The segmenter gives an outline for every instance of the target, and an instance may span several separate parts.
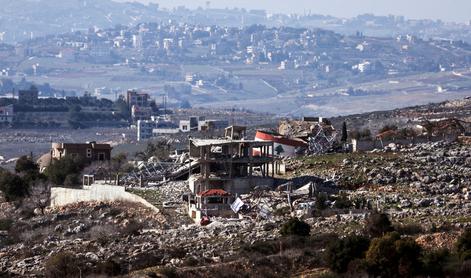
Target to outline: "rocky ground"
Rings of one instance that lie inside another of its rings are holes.
[[[415,146],[389,146],[384,149],[362,154],[332,154],[289,161],[290,175],[314,175],[331,179],[353,200],[359,203],[366,203],[371,208],[386,212],[396,221],[402,223],[417,223],[429,229],[445,226],[451,226],[457,228],[471,227],[471,198],[470,194],[471,186],[471,149],[469,145],[457,143],[436,142],[423,144]]]
[[[439,103],[432,103],[424,105],[397,109],[386,111],[380,111],[368,113],[336,117],[330,119],[337,130],[340,130],[344,121],[347,123],[349,130],[368,128],[374,133],[377,133],[385,124],[396,125],[400,127],[413,127],[424,119],[433,120],[455,118],[467,122],[471,122],[471,97],[467,97],[462,99],[446,101]]]
[[[133,193],[144,197],[160,209],[160,214],[129,203],[100,203],[82,204],[46,211],[45,215],[30,215],[8,203],[1,204],[0,249],[0,273],[16,276],[43,276],[47,268],[47,262],[57,254],[69,251],[82,261],[88,275],[104,275],[103,262],[113,262],[119,265],[119,274],[135,277],[155,277],[158,273],[177,274],[187,277],[228,277],[224,271],[238,271],[251,269],[262,276],[285,276],[294,274],[322,273],[322,264],[312,256],[304,257],[305,252],[314,253],[321,252],[325,246],[323,239],[330,234],[344,235],[363,232],[366,215],[374,210],[386,212],[398,230],[416,237],[418,242],[426,248],[450,247],[464,228],[471,227],[471,180],[471,148],[467,144],[438,142],[412,146],[391,145],[382,150],[358,154],[331,154],[287,160],[288,174],[281,179],[275,189],[258,188],[250,194],[239,196],[246,205],[239,219],[215,219],[207,226],[196,225],[188,218],[181,196],[188,191],[187,182],[170,182],[158,188],[143,190],[133,189]],[[289,242],[280,238],[280,228],[292,215],[302,218],[312,227],[309,243]],[[317,192],[329,192],[320,206],[320,200],[309,196],[307,188],[314,184]],[[260,241],[278,242],[268,251],[257,245]],[[283,246],[298,246],[289,249]]]
[[[123,203],[99,203],[79,204],[56,210],[47,211],[45,215],[21,218],[15,221],[9,231],[2,234],[2,243],[0,251],[0,272],[21,276],[42,276],[47,259],[60,252],[70,252],[83,259],[90,268],[97,267],[102,261],[117,260],[125,273],[153,266],[180,266],[196,261],[196,264],[206,264],[222,261],[235,255],[242,245],[252,243],[258,240],[277,238],[277,225],[270,225],[268,221],[237,220],[230,222],[217,218],[209,225],[205,227],[195,224],[186,215],[180,194],[186,191],[186,182],[174,182],[161,187],[152,194],[161,211],[159,214],[133,204]],[[1,217],[10,219],[21,214],[21,208],[8,207]],[[148,197],[152,193],[148,192],[144,195]],[[159,200],[167,200],[161,204]]]

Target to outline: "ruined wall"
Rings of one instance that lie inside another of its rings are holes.
[[[197,194],[202,191],[214,188],[220,188],[232,194],[247,194],[251,192],[256,186],[261,186],[272,187],[274,184],[274,179],[270,178],[257,177],[255,176],[251,178],[247,177],[241,178],[234,178],[230,180],[225,181],[222,186],[208,187],[204,186],[201,178],[192,176],[189,180],[189,187],[193,194]],[[282,165],[284,166],[280,166],[280,169],[286,166]]]
[[[232,193],[233,194],[247,194],[253,191],[253,189],[257,186],[268,187],[272,187],[275,181],[271,178],[256,177],[252,177],[250,178],[236,178],[231,181],[227,184],[224,187],[225,190]]]
[[[51,202],[50,206],[54,208],[80,202],[110,202],[121,201],[137,203],[154,210],[158,212],[158,209],[144,199],[138,196],[125,191],[126,187],[100,184],[95,184],[91,186],[86,186],[82,189],[61,188],[57,187],[51,188]]]

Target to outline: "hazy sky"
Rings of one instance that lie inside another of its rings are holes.
[[[467,22],[471,20],[471,0],[212,0],[210,6],[215,8],[236,7],[241,7],[251,9],[265,9],[272,12],[280,12],[289,13],[293,12],[300,13],[311,10],[312,13],[333,15],[339,17],[351,17],[365,13],[373,13],[379,15],[386,15],[390,14],[399,15],[403,15],[409,18],[424,18],[441,19],[447,21],[454,21]],[[163,7],[171,7],[182,5],[193,8],[205,6],[206,0],[134,0],[145,3],[152,2],[158,3]],[[116,0],[123,2],[127,0]]]

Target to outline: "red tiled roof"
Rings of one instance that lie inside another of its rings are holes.
[[[216,196],[230,196],[230,193],[227,192],[221,189],[211,189],[199,193],[198,195],[203,197]]]

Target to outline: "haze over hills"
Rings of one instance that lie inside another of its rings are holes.
[[[3,36],[4,41],[9,42],[20,41],[34,37],[50,34],[55,34],[79,30],[86,30],[91,27],[96,26],[103,28],[109,27],[119,24],[135,24],[141,21],[158,21],[158,17],[157,6],[153,5],[146,6],[138,3],[120,3],[109,0],[98,0],[94,1],[80,0],[69,0],[65,1],[57,0],[23,0],[17,1],[1,0],[0,3],[1,8],[0,13],[0,33],[5,33]]]
[[[285,5],[278,4],[271,6],[265,1],[258,2],[249,9],[233,9],[233,7],[248,7],[247,1],[239,2],[229,1],[211,3],[207,7],[204,1],[187,3],[185,1],[175,2],[163,1],[160,9],[158,4],[104,0],[69,0],[65,1],[53,0],[22,0],[16,1],[0,0],[0,41],[7,42],[18,42],[40,36],[80,30],[86,30],[91,27],[106,28],[112,27],[118,24],[129,25],[145,22],[164,22],[171,20],[186,23],[240,27],[255,24],[263,24],[269,26],[285,26],[319,28],[323,28],[346,34],[355,34],[358,30],[366,35],[383,36],[394,36],[400,34],[411,34],[425,38],[438,37],[447,39],[471,41],[471,29],[464,17],[442,18],[447,21],[461,23],[446,23],[434,20],[412,20],[403,17],[401,11],[393,9],[386,13],[380,9],[361,9],[366,3],[348,10],[353,12],[347,16],[336,13],[332,13],[343,17],[324,16],[320,14],[332,14],[329,10],[338,6],[342,0],[327,4],[323,3],[312,3],[313,9],[308,8],[300,10],[282,9]],[[303,16],[290,16],[286,14],[269,14],[257,9],[266,8],[270,11],[285,13],[295,11]],[[179,4],[188,4],[193,10],[186,9],[181,7],[177,9],[164,9],[164,7],[173,7]],[[356,17],[359,14],[363,14],[370,11],[385,15],[376,17],[370,14]],[[417,18],[441,18],[437,16],[424,14],[418,14]],[[305,1],[300,1],[302,7],[312,7]],[[437,4],[434,2],[427,7],[437,10]],[[230,9],[220,9],[225,6],[227,2]],[[393,11],[397,11],[396,16],[389,16]],[[448,10],[455,7],[460,5],[449,5]],[[419,5],[414,1],[414,6]],[[195,9],[200,6],[204,8]]]
[[[330,31],[315,29],[280,27],[273,28],[256,25],[239,28],[228,28],[218,25],[197,25],[173,22],[151,23],[101,29],[95,28],[82,32],[70,32],[58,35],[34,38],[21,45],[2,45],[0,68],[7,81],[0,83],[0,93],[9,95],[13,89],[25,83],[23,79],[46,85],[40,88],[41,97],[80,95],[87,91],[99,96],[113,99],[127,89],[134,88],[148,93],[155,97],[165,93],[174,107],[188,103],[196,107],[216,107],[250,109],[255,111],[286,115],[320,114],[328,116],[385,109],[467,96],[471,90],[470,74],[471,56],[471,47],[468,43],[439,40],[425,40],[412,36],[382,38],[365,36],[360,33],[353,36],[346,36]]]
[[[149,4],[150,0],[128,3],[111,0],[0,0],[0,277],[190,277],[194,278],[259,277],[471,277],[471,23],[464,23],[471,5],[463,0],[454,0],[452,5],[441,0],[230,0],[160,1],[164,5]]]
[[[401,15],[415,19],[439,19],[445,21],[451,21],[468,22],[471,18],[468,11],[471,9],[471,3],[466,0],[454,0],[450,4],[440,0],[416,0],[412,1],[404,0],[389,1],[385,0],[357,0],[353,1],[349,0],[294,0],[290,1],[268,0],[260,0],[256,1],[246,0],[217,0],[209,2],[211,8],[231,8],[236,7],[250,9],[265,9],[273,13],[292,13],[303,14],[309,12],[317,14],[331,15],[337,17],[351,18],[361,14],[369,13],[384,16],[391,15]],[[207,0],[136,0],[137,2],[146,3],[158,3],[163,7],[173,8],[179,6],[186,6],[190,8],[207,7]],[[125,2],[128,0],[116,0],[120,2]]]

